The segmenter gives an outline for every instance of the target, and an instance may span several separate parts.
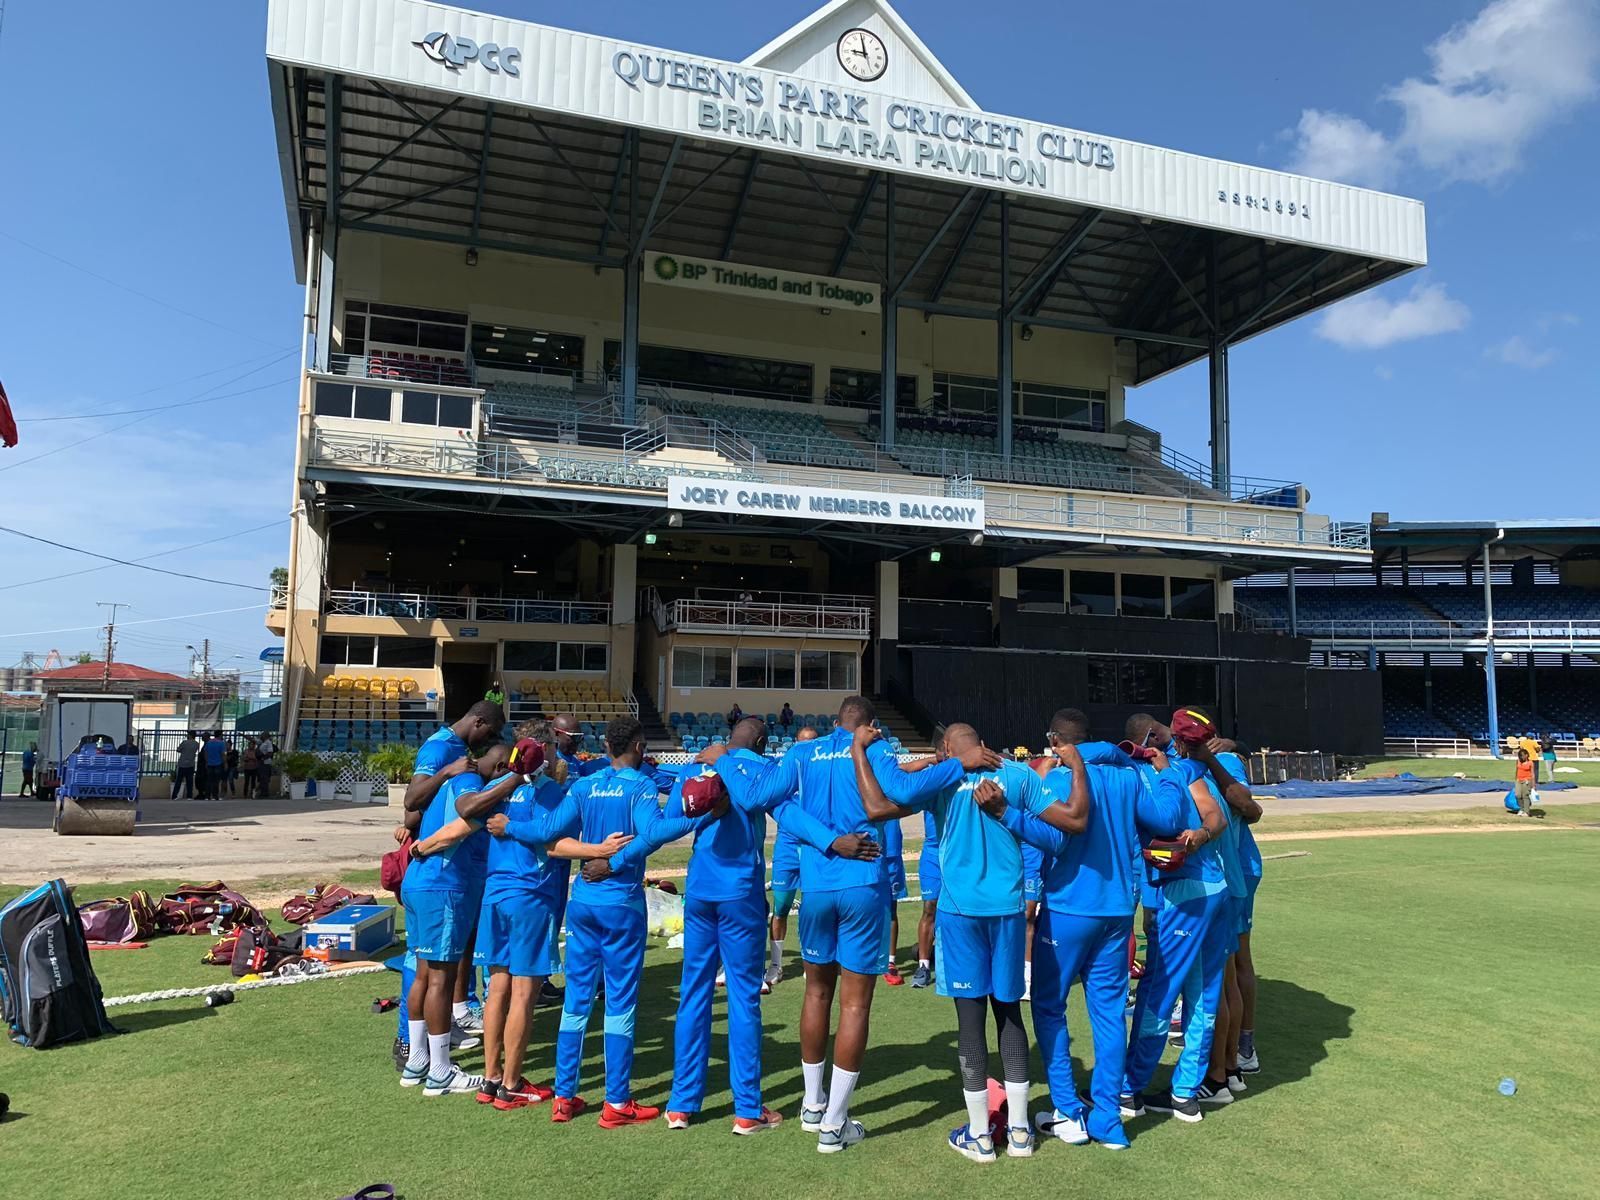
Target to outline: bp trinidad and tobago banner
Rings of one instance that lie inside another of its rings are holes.
[[[0,381],[0,442],[7,448],[12,448],[18,444],[18,431],[3,384]]]

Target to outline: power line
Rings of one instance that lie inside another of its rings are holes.
[[[0,467],[0,473],[41,460],[121,431],[148,419],[148,415],[136,417],[130,421],[76,440],[26,459]],[[222,400],[255,393],[269,388],[284,387],[294,383],[293,378],[286,380],[278,380],[233,392],[203,398],[208,401]],[[236,378],[243,378],[255,372],[251,370]],[[227,386],[226,382],[215,386]]]
[[[131,395],[139,397],[161,391],[170,391],[179,386],[254,363],[253,369],[235,378],[245,378],[255,370],[263,369],[297,353],[297,348],[292,347],[270,355],[256,356],[176,380],[164,381]],[[27,417],[29,424],[151,413],[203,402],[205,399],[191,399],[173,404],[141,409],[109,410],[42,417]],[[205,398],[204,390],[199,396]]]
[[[238,537],[242,537],[284,524],[282,518],[262,525],[241,531],[232,531],[215,538],[143,556],[130,561],[133,565],[142,564],[152,559],[182,553]],[[4,591],[79,576],[104,570],[110,567],[96,567],[0,586],[0,591]]]
[[[0,526],[0,532],[6,532],[22,538],[103,560],[114,564],[127,566],[188,580],[255,591],[270,591],[268,587],[213,579],[206,577],[154,567],[134,560],[126,560],[104,555],[4,526]]]
[[[268,606],[264,603],[190,614],[182,614],[123,623],[123,627],[152,624],[210,616],[262,610]],[[100,625],[90,625],[19,633],[0,633],[0,639],[41,637],[72,632],[79,632],[86,629],[100,629]]]
[[[241,337],[264,344],[271,344],[256,334],[233,328],[202,315],[189,311],[153,295],[99,273],[43,248],[28,242],[0,229],[1,236],[33,252],[167,310]]]

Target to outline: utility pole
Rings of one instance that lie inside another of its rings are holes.
[[[132,607],[124,602],[97,602],[97,606],[110,608],[110,615],[106,628],[106,634],[103,661],[102,688],[109,688],[110,678],[110,669],[112,664],[115,646],[113,641],[117,610],[122,607]]]

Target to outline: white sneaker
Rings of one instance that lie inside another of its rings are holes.
[[[769,965],[763,977],[764,982],[770,987],[780,981],[782,977],[781,967],[774,965]]]
[[[724,970],[719,970],[716,977],[715,984],[719,987],[726,987],[726,976]]]
[[[1257,1052],[1253,1051],[1248,1056],[1240,1054],[1237,1061],[1238,1070],[1242,1073],[1247,1074],[1259,1073],[1260,1069],[1259,1057]]]
[[[1228,1087],[1231,1093],[1240,1094],[1248,1090],[1247,1085],[1244,1080],[1241,1072],[1236,1070],[1228,1073],[1227,1078]]]
[[[970,1161],[990,1165],[998,1160],[991,1136],[987,1132],[975,1135],[971,1132],[970,1127],[965,1125],[952,1131],[946,1143],[954,1150]]]
[[[864,1127],[859,1121],[847,1120],[843,1125],[836,1128],[820,1127],[819,1132],[818,1151],[822,1153],[837,1153],[857,1144],[863,1140],[866,1135]]]
[[[449,1075],[441,1079],[429,1076],[424,1086],[424,1096],[435,1097],[447,1095],[476,1093],[485,1083],[485,1076],[466,1073],[457,1066],[453,1066]]]
[[[1047,1113],[1042,1112],[1035,1115],[1035,1127],[1040,1134],[1055,1137],[1070,1145],[1086,1145],[1091,1139],[1081,1118],[1066,1116],[1054,1110]]]
[[[804,1132],[816,1134],[821,1132],[827,1106],[827,1097],[824,1096],[820,1105],[814,1108],[803,1106],[801,1112],[801,1127]]]
[[[1009,1126],[1007,1132],[1006,1152],[1008,1157],[1017,1158],[1031,1158],[1035,1151],[1036,1141],[1032,1130],[1025,1127]]]

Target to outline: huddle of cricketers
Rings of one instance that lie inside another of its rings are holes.
[[[552,1122],[567,1123],[590,1107],[578,1093],[583,1044],[598,997],[603,1007],[605,1082],[598,1124],[608,1129],[666,1118],[669,1129],[689,1129],[703,1108],[715,989],[725,987],[735,1135],[774,1130],[784,1117],[763,1102],[761,998],[781,976],[782,943],[796,892],[805,990],[799,1030],[804,1094],[798,1121],[824,1154],[848,1150],[867,1134],[849,1109],[865,1061],[874,991],[880,976],[898,984],[891,953],[894,906],[907,895],[897,824],[921,813],[927,834],[918,877],[924,908],[914,986],[933,985],[955,1004],[965,1123],[950,1132],[947,1145],[975,1163],[1034,1154],[1037,1136],[1124,1150],[1124,1120],[1151,1111],[1199,1122],[1203,1106],[1228,1104],[1260,1065],[1254,1047],[1255,977],[1248,944],[1262,862],[1249,828],[1260,816],[1238,760],[1204,711],[1181,708],[1168,723],[1137,715],[1120,743],[1090,742],[1087,718],[1070,708],[1053,715],[1043,756],[1028,763],[1001,758],[965,723],[943,729],[935,757],[902,764],[879,737],[870,701],[855,695],[841,704],[835,728],[800,739],[780,759],[768,757],[765,722],[742,719],[726,740],[679,769],[662,769],[647,757],[640,722],[620,717],[607,727],[605,759],[580,759],[578,725],[569,715],[519,725],[514,748],[501,742],[502,710],[486,701],[424,743],[406,799],[411,861],[402,886],[409,954],[397,1057],[402,1084],[433,1096],[469,1093],[502,1111],[549,1101]],[[647,942],[644,872],[650,854],[691,834],[672,1091],[663,1110],[632,1096],[635,1017]],[[529,1082],[524,1061],[535,1004],[554,973],[565,974],[551,1087]],[[1095,1060],[1086,1095],[1074,1080],[1066,1006],[1072,984],[1082,986]],[[1047,1076],[1050,1105],[1030,1116],[1025,998]],[[450,1059],[468,1037],[482,1037],[486,1071],[470,1075]],[[1135,910],[1143,906],[1146,947],[1129,1020]],[[1169,1037],[1183,1047],[1166,1087],[1156,1090],[1152,1078]],[[489,973],[480,1020],[465,996],[474,966]],[[991,1090],[989,1021],[996,1028],[1002,1086]],[[766,851],[769,816],[777,822],[769,908]]]

